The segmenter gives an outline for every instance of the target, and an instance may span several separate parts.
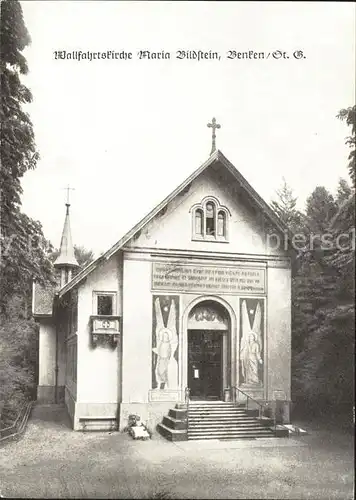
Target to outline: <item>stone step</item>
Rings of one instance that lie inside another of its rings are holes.
[[[208,432],[202,433],[192,433],[188,432],[188,438],[197,437],[204,437],[207,439],[217,439],[222,437],[237,436],[244,436],[259,437],[269,435],[273,435],[273,433],[265,430],[263,431],[248,431],[250,430],[243,431],[233,430],[228,432],[217,432],[217,431],[206,433]]]
[[[232,411],[230,410],[239,411],[246,411],[246,409],[241,407],[233,406],[224,407],[222,406],[205,406],[207,407],[199,406],[189,406],[189,411],[199,411],[197,410],[204,411]]]
[[[183,404],[177,404],[175,408],[169,410],[169,414],[163,418],[162,423],[158,424],[157,431],[167,439],[173,441],[181,441],[189,439],[219,439],[223,440],[246,439],[254,439],[260,437],[273,437],[278,434],[269,425],[271,419],[264,419],[267,421],[257,420],[258,410],[247,410],[245,406],[236,404],[232,402],[226,403],[219,401],[213,402],[190,402],[187,412],[187,406]],[[189,427],[187,431],[187,422]]]
[[[249,414],[229,413],[222,413],[224,414],[216,413],[209,413],[205,414],[193,413],[189,413],[189,418],[200,418],[198,419],[212,418],[255,418],[252,416],[247,415]]]
[[[223,402],[219,401],[213,402],[203,402],[193,401],[189,401],[189,406],[204,406],[213,407],[220,406],[227,407],[236,406],[240,405],[238,403],[230,402]]]
[[[268,432],[271,430],[268,428],[260,426],[257,423],[257,425],[235,426],[224,427],[218,426],[214,426],[209,428],[193,427],[189,427],[188,432],[189,433],[193,432],[196,433],[225,432],[229,432],[230,430],[245,431],[259,431]]]
[[[200,410],[201,411],[226,411],[233,410],[244,411],[247,409],[245,408],[239,407],[235,405],[231,406],[193,406],[189,405],[189,411],[193,411],[192,410],[196,411]]]
[[[227,415],[238,416],[247,416],[250,414],[246,412],[231,411],[219,412],[201,412],[189,411],[188,414],[190,416],[202,417],[211,415],[214,416],[223,416]]]
[[[255,432],[231,432],[229,433],[220,433],[198,434],[192,434],[188,433],[187,439],[219,439],[226,438],[224,439],[231,438],[248,437],[252,438],[265,437],[275,437],[271,431],[270,433],[264,432],[259,433]],[[172,441],[177,440],[173,438]]]
[[[189,437],[188,435],[188,440],[192,441],[196,441],[201,440],[199,441],[208,440],[231,441],[239,440],[241,439],[250,440],[254,440],[260,438],[271,438],[271,439],[275,437],[273,434],[269,435],[264,435],[257,436],[251,435],[241,435],[219,436],[199,436]]]
[[[189,417],[195,417],[200,418],[213,416],[211,417],[223,417],[227,416],[238,417],[245,417],[249,416],[249,414],[245,412],[230,411],[220,412],[216,412],[212,411],[201,413],[203,412],[195,412],[192,411],[188,412]]]
[[[223,408],[225,407],[189,407],[188,412],[224,412],[228,411],[239,412],[243,412],[248,411],[244,408],[232,407]]]
[[[224,439],[231,439],[248,438],[252,439],[259,438],[271,437],[271,438],[275,437],[272,432],[268,433],[266,432],[260,433],[250,432],[252,433],[245,432],[241,433],[235,432],[230,433],[223,433],[217,434],[219,433],[203,434],[198,434],[192,435],[188,433],[188,440],[201,440]]]
[[[240,439],[251,440],[256,440],[268,438],[270,439],[274,439],[276,436],[272,433],[269,434],[256,436],[257,437],[251,436],[240,436],[236,437],[232,436],[233,437],[228,437],[218,438],[220,442],[221,441],[235,441]]]
[[[162,422],[165,426],[171,429],[180,430],[186,430],[187,426],[187,420],[177,419],[170,416],[164,416]]]
[[[237,429],[252,428],[266,429],[266,427],[262,426],[259,424],[255,422],[237,423],[232,423],[226,424],[224,425],[218,422],[214,423],[211,423],[213,424],[203,426],[199,424],[195,424],[189,425],[189,430],[198,430],[207,431],[215,429],[227,429],[227,430],[235,428]]]
[[[188,429],[188,436],[197,435],[208,435],[206,436],[221,434],[243,434],[245,433],[257,435],[258,434],[265,433],[270,434],[271,432],[265,428],[261,429],[252,427],[241,428],[237,427],[233,427],[228,429],[226,428],[199,429]]]
[[[157,425],[157,429],[162,436],[171,441],[186,441],[187,439],[187,431],[185,430],[179,430],[168,428],[165,424],[161,423]]]
[[[206,424],[217,422],[231,423],[238,422],[254,422],[258,421],[254,418],[248,417],[225,417],[217,418],[211,417],[208,417],[204,418],[189,418],[189,423],[194,422],[200,422]]]
[[[177,419],[185,419],[187,414],[187,411],[183,409],[174,408],[169,410],[169,416],[170,416]]]
[[[217,412],[212,411],[206,412],[197,412],[189,411],[188,413],[189,417],[195,417],[202,418],[211,416],[214,417],[224,417],[228,416],[235,417],[239,417],[239,416],[243,417],[249,415],[245,412],[239,412],[235,411],[234,413],[233,411]]]
[[[225,407],[223,408],[236,407],[243,408],[246,406],[236,403],[199,403],[189,402],[189,407],[207,407],[211,408],[218,407]]]

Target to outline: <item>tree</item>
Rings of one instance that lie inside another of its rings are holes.
[[[296,307],[299,317],[296,326],[304,330],[304,345],[298,345],[299,352],[295,352],[295,367],[294,378],[298,392],[302,393],[309,406],[315,410],[341,413],[345,409],[351,421],[351,410],[354,399],[354,330],[355,310],[354,297],[355,293],[354,276],[354,248],[352,239],[355,231],[354,219],[355,199],[350,197],[329,226],[328,230],[332,237],[332,249],[322,257],[323,270],[310,279],[310,272],[304,274],[309,280],[310,285],[306,291],[299,284]]]
[[[85,267],[94,260],[94,252],[91,250],[86,249],[84,246],[80,246],[74,245],[74,253],[76,258],[79,265],[79,269],[83,269]],[[50,258],[53,263],[59,255],[59,249],[56,249],[51,252]]]
[[[352,190],[348,183],[345,179],[341,178],[340,177],[337,191],[336,202],[338,206],[339,207],[343,205],[345,201],[349,199],[350,198],[352,194]]]
[[[22,402],[31,395],[35,380],[37,328],[34,322],[28,318],[33,279],[44,285],[54,282],[53,266],[49,258],[50,246],[43,234],[41,224],[21,212],[21,179],[27,170],[35,168],[39,156],[36,148],[33,129],[29,115],[22,109],[23,105],[31,102],[32,96],[28,88],[22,84],[20,76],[28,72],[27,64],[22,52],[31,41],[24,23],[21,6],[18,0],[2,0],[1,5],[1,21],[0,25],[1,47],[0,72],[1,84],[1,99],[0,118],[2,126],[1,137],[0,208],[0,398],[5,400],[2,417],[10,419],[16,415]]]
[[[85,267],[94,260],[94,254],[92,250],[89,250],[82,246],[78,246],[74,245],[74,250],[75,256],[79,265],[81,269]]]
[[[323,186],[317,186],[309,197],[307,198],[306,207],[307,225],[312,232],[321,234],[326,232],[330,222],[337,212],[337,204],[334,199],[332,194]]]
[[[307,200],[307,220],[309,229],[321,233],[326,232],[330,238],[327,251],[322,245],[310,249],[303,254],[302,263],[293,282],[293,384],[294,398],[302,400],[309,410],[329,413],[346,414],[351,423],[354,400],[354,353],[355,289],[354,275],[355,269],[354,255],[355,221],[355,204],[354,189],[350,188],[345,180],[340,179],[336,199],[323,187],[318,186]],[[350,125],[355,116],[355,108],[341,111],[339,118],[346,119]],[[350,155],[349,171],[354,185],[354,156]],[[347,143],[353,142],[351,137]]]
[[[355,106],[340,110],[337,116],[340,120],[346,121],[346,124],[351,127],[351,136],[348,136],[345,143],[352,149],[348,157],[349,161],[348,168],[350,177],[354,188],[356,187],[356,159],[355,155],[356,137],[355,135],[356,131],[356,104]]]
[[[2,258],[0,262],[1,277],[0,288],[1,295],[0,296],[0,313],[8,315],[7,302],[16,295],[22,297],[25,309],[31,299],[33,279],[44,285],[50,284],[54,282],[54,273],[53,266],[49,257],[50,243],[44,238],[41,225],[38,221],[34,221],[25,214],[17,210],[11,216],[10,226],[12,229],[11,237],[2,239]]]
[[[22,110],[22,105],[32,101],[32,95],[28,88],[21,83],[20,76],[28,72],[27,62],[21,52],[30,42],[30,37],[23,20],[22,8],[18,0],[2,0],[1,5],[1,58],[0,65],[2,90],[0,116],[2,125],[0,193],[0,314],[6,314],[8,300],[17,294],[25,297],[30,295],[33,279],[44,284],[53,282],[53,270],[48,257],[48,245],[44,237],[40,223],[31,219],[20,211],[22,190],[20,182],[25,172],[34,168],[39,157],[35,143],[33,128],[29,115]]]
[[[271,205],[274,210],[278,216],[282,221],[292,232],[296,232],[301,229],[303,222],[303,216],[301,212],[296,208],[297,202],[297,197],[293,196],[293,191],[291,187],[289,187],[284,177],[283,182],[281,187],[276,191],[277,199],[272,201]]]
[[[30,42],[30,37],[23,20],[22,8],[18,0],[2,0],[1,5],[1,22],[0,26],[1,42],[1,58],[0,63],[2,96],[1,101],[0,117],[2,125],[1,162],[1,218],[3,231],[8,234],[8,220],[14,210],[21,205],[20,196],[22,192],[20,180],[27,170],[35,168],[39,156],[36,148],[32,123],[28,114],[22,110],[22,105],[32,101],[32,95],[29,89],[20,81],[20,75],[29,72],[26,60],[21,52]]]
[[[4,323],[0,324],[0,401],[5,401],[5,405],[2,417],[4,424],[11,422],[12,418],[16,417],[20,406],[28,399],[34,397],[34,393],[36,380],[37,348],[38,337],[37,326],[33,320],[29,320],[24,313],[21,299],[18,296],[9,300],[7,305],[9,310],[8,317]]]

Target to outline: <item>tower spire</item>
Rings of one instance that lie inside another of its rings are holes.
[[[66,212],[63,230],[61,240],[59,254],[53,265],[61,271],[61,287],[65,285],[71,278],[72,269],[78,267],[79,265],[75,256],[71,233],[69,207],[70,209],[69,196],[69,186],[65,189],[67,189],[67,195]]]

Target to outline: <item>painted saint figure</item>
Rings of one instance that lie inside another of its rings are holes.
[[[170,309],[166,328],[164,325],[159,297],[155,301],[156,325],[156,347],[153,348],[153,352],[157,354],[157,358],[155,368],[155,374],[157,389],[177,388],[178,382],[178,367],[177,362],[174,356],[178,346],[178,336],[176,330],[176,312],[175,301],[171,301]]]
[[[261,308],[259,303],[257,304],[253,326],[251,330],[247,309],[246,301],[242,301],[242,334],[240,354],[240,358],[243,380],[244,385],[259,385],[261,381],[259,375],[259,367],[263,362],[261,356]]]
[[[248,338],[248,343],[244,350],[243,355],[241,359],[242,363],[242,373],[244,378],[245,384],[250,385],[259,385],[258,366],[260,364],[262,364],[262,360],[259,345],[256,339],[257,337],[255,333],[251,331]]]
[[[156,371],[155,369],[156,380],[159,388],[161,388],[163,383],[164,387],[169,386],[168,368],[172,353],[172,349],[170,339],[170,331],[164,328],[158,332],[157,339],[157,348],[153,349],[157,356]]]

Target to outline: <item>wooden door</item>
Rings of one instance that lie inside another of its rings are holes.
[[[192,330],[188,332],[188,386],[191,390],[190,394],[192,399],[218,400],[222,398],[222,336],[221,332],[211,331],[199,331]]]

